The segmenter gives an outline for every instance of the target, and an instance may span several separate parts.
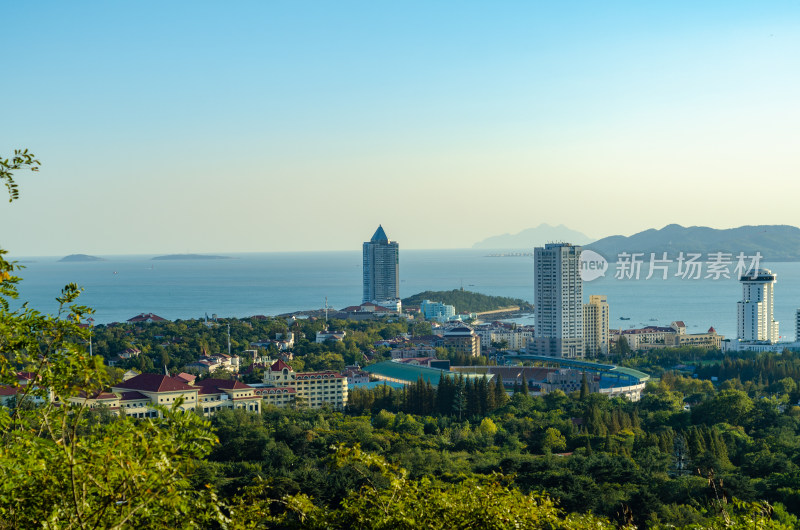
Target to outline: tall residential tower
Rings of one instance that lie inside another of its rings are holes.
[[[585,352],[587,355],[594,356],[607,355],[609,342],[609,307],[606,295],[590,295],[589,303],[583,305],[583,333]]]
[[[363,294],[362,303],[371,302],[381,305],[390,305],[395,306],[399,298],[399,247],[397,242],[389,240],[380,224],[371,240],[363,243]]]
[[[557,243],[535,248],[534,252],[535,268],[535,336],[529,345],[529,351],[534,354],[554,357],[569,358],[584,356],[583,329],[582,280],[580,273],[580,261],[581,247],[565,243]]]
[[[774,286],[777,276],[767,269],[759,269],[755,271],[749,271],[740,277],[743,289],[742,300],[737,303],[737,338],[743,342],[757,342],[776,343],[779,338],[779,323],[774,318]]]

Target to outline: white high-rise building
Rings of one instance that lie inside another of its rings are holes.
[[[779,338],[779,323],[774,318],[774,287],[777,276],[767,269],[758,269],[756,272],[749,271],[740,277],[743,289],[742,301],[737,302],[737,337],[740,342],[757,342],[776,343]]]
[[[534,354],[565,358],[579,357],[584,355],[583,337],[583,318],[582,283],[580,272],[580,261],[581,247],[565,243],[557,243],[535,248],[534,252],[535,274],[535,335],[527,350]]]
[[[380,225],[370,240],[363,243],[363,294],[362,303],[371,302],[381,305],[389,305],[396,308],[399,295],[399,244],[395,241],[390,241]]]

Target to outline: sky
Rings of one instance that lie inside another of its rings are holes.
[[[543,223],[562,224],[596,238],[677,224],[726,228],[748,224],[800,224],[797,205],[800,186],[800,6],[797,2],[383,2],[336,1],[10,2],[4,5],[0,52],[4,67],[0,92],[0,156],[9,157],[15,148],[29,148],[42,163],[40,173],[17,173],[21,199],[0,205],[0,246],[19,256],[302,251],[359,249],[380,223],[401,248],[463,248],[492,235],[517,232]]]

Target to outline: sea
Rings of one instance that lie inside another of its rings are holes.
[[[168,320],[202,318],[206,316],[235,317],[283,314],[325,307],[340,308],[361,303],[362,256],[360,251],[306,252],[228,254],[230,259],[191,260],[153,260],[151,255],[102,256],[106,261],[86,262],[59,262],[60,257],[12,257],[25,268],[21,271],[20,297],[12,306],[25,302],[40,311],[53,314],[59,309],[55,298],[65,284],[73,282],[84,288],[79,302],[93,308],[95,324],[122,322],[140,313],[154,313]],[[676,320],[685,321],[689,333],[704,332],[713,326],[720,334],[733,338],[736,333],[736,302],[741,299],[742,289],[736,278],[702,279],[683,279],[671,269],[666,280],[658,273],[646,281],[644,269],[639,279],[616,279],[613,264],[604,276],[583,284],[584,299],[594,294],[607,296],[611,314],[611,328],[624,329],[649,325],[665,326]],[[534,301],[534,260],[530,255],[494,256],[484,250],[400,250],[400,296],[405,297],[424,291],[462,289],[492,295],[511,297]],[[800,262],[775,262],[760,264],[776,273],[775,310],[783,340],[795,341],[795,311],[800,305]],[[523,315],[514,319],[521,324],[534,324],[533,315]]]

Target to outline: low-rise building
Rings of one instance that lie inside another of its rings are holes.
[[[616,345],[623,336],[632,350],[652,349],[671,347],[693,346],[711,349],[719,349],[724,336],[718,335],[712,326],[706,333],[692,334],[686,334],[686,324],[682,321],[673,321],[669,327],[649,326],[642,328],[623,330],[612,330],[610,334],[612,344]]]
[[[474,329],[475,333],[480,337],[481,346],[482,350],[491,347],[493,343],[505,343],[505,348],[513,350],[522,350],[526,348],[529,342],[534,337],[534,330],[532,326],[518,326],[513,324],[502,322],[491,322],[493,323],[477,325]]]
[[[323,343],[329,341],[342,342],[346,335],[346,331],[331,331],[325,330],[316,333],[316,343]]]
[[[356,320],[375,319],[390,316],[397,316],[401,314],[399,305],[400,301],[396,299],[396,304],[390,302],[386,305],[370,302],[366,302],[356,306],[349,306],[342,309],[333,315],[334,318],[349,320]]]
[[[361,369],[360,365],[357,364],[355,365],[346,366],[342,374],[347,377],[348,385],[351,386],[357,384],[362,384],[370,382],[370,377],[369,373]]]
[[[458,353],[461,353],[470,356],[476,357],[481,355],[481,346],[480,339],[476,333],[468,326],[462,325],[444,331],[441,343],[443,347],[451,349]]]
[[[238,381],[218,379],[206,379],[194,383],[199,389],[197,407],[202,409],[204,415],[211,416],[221,408],[243,409],[253,412],[261,412],[261,396],[256,393],[254,388]]]
[[[337,372],[330,371],[318,372],[304,372],[296,373],[284,360],[276,360],[265,372],[263,385],[254,385],[259,388],[288,388],[294,390],[294,401],[299,405],[304,405],[314,408],[319,408],[325,405],[331,406],[337,409],[342,409],[347,404],[348,388],[348,380],[346,376]]]
[[[151,406],[158,405],[172,407],[177,400],[182,400],[180,408],[186,411],[199,409],[207,416],[211,416],[222,408],[241,409],[257,412],[261,411],[261,397],[256,395],[253,388],[237,381],[220,379],[207,379],[191,385],[181,378],[157,374],[142,374],[126,381],[111,386],[111,392],[119,397],[119,412],[137,417],[155,417],[159,412]]]
[[[131,318],[126,321],[129,323],[138,324],[158,322],[166,322],[167,320],[159,316],[152,313],[142,313]]]
[[[720,349],[721,345],[721,341],[724,337],[717,334],[715,329],[712,327],[705,333],[692,334],[678,333],[666,337],[665,342],[669,347],[674,347],[691,346],[700,347],[708,349]]]
[[[232,373],[238,373],[240,366],[240,358],[236,355],[218,354],[201,356],[196,362],[187,365],[187,368],[193,368],[202,373],[207,373],[211,374],[219,370],[226,370]]]
[[[392,359],[403,359],[435,356],[436,352],[435,347],[422,345],[416,346],[404,346],[406,345],[393,348],[390,353]]]
[[[40,378],[36,374],[29,372],[17,372],[16,377],[17,381],[16,385],[0,385],[0,405],[5,406],[18,405],[20,399],[24,396],[28,403],[39,405],[53,400],[53,394],[52,390],[40,388],[36,383]],[[34,392],[27,392],[29,385]]]
[[[294,338],[294,332],[289,332],[285,333],[275,333],[275,339],[267,339],[251,342],[250,346],[254,348],[266,348],[272,345],[276,347],[280,351],[288,351],[292,349],[295,343]]]
[[[548,372],[545,381],[541,383],[542,390],[549,392],[556,390],[560,390],[566,393],[577,391],[581,389],[585,377],[589,393],[595,393],[600,392],[600,376],[582,371],[562,368]]]
[[[432,302],[429,300],[423,300],[420,306],[420,312],[425,320],[441,322],[442,323],[446,322],[455,316],[455,308],[453,305],[449,305],[438,302]]]

